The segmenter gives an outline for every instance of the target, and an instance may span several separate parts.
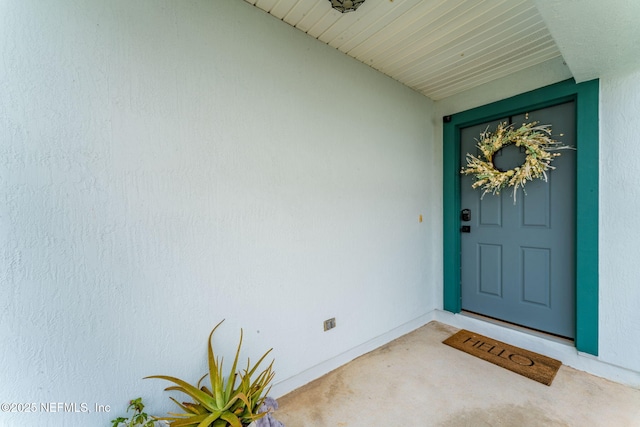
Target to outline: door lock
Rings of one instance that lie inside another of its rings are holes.
[[[461,212],[461,220],[464,221],[470,221],[471,219],[471,213],[470,209],[463,209]]]
[[[471,229],[471,227],[467,225],[463,225],[465,226],[461,226],[460,231],[463,233],[470,233]]]

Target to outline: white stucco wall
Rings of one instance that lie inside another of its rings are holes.
[[[440,160],[433,142],[433,104],[427,99],[241,1],[64,1],[6,0],[0,6],[0,402],[63,402],[111,405],[111,413],[0,413],[0,425],[98,426],[123,413],[128,399],[143,395],[152,414],[174,409],[160,380],[141,380],[146,375],[165,374],[196,381],[205,370],[207,332],[221,319],[227,319],[214,342],[224,355],[234,351],[240,326],[245,329],[245,355],[254,357],[274,346],[279,394],[296,384],[286,380],[312,370],[311,377],[332,366],[327,361],[348,359],[372,344],[420,324],[437,302],[430,299],[439,246],[438,204]],[[321,322],[335,316],[338,328],[324,333]]]
[[[600,274],[600,355],[603,360],[640,372],[640,270],[637,263],[640,258],[640,247],[636,244],[640,239],[640,230],[635,225],[633,213],[640,209],[640,179],[638,175],[638,159],[640,155],[640,69],[634,72],[603,77],[600,82]]]

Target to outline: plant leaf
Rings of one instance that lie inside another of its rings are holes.
[[[220,417],[222,419],[226,421],[233,427],[242,427],[242,424],[236,415],[232,413],[228,412],[224,412]]]
[[[173,418],[173,422],[171,423],[171,427],[199,426],[203,426],[207,427],[214,421],[220,417],[221,413],[220,411],[215,411],[215,412],[203,414],[186,418]]]
[[[244,393],[239,392],[231,399],[230,399],[223,409],[225,411],[232,407],[235,402],[239,399],[243,401],[247,407],[250,407],[250,403],[247,397]]]
[[[216,407],[216,403],[211,396],[188,383],[180,379],[169,376],[157,375],[153,376],[145,377],[145,379],[150,378],[154,378],[163,379],[174,383],[181,387],[177,388],[173,386],[171,389],[180,391],[190,396],[200,403],[212,412],[220,408]]]
[[[228,378],[227,379],[227,386],[225,392],[225,399],[228,400],[231,396],[232,391],[235,386],[236,378],[237,366],[242,343],[243,339],[243,331],[241,328],[240,334],[240,338],[237,350],[235,356],[233,364]]]
[[[199,427],[209,427],[211,423],[212,423],[219,418],[222,414],[219,410],[215,412],[210,414],[210,416],[204,419],[198,426]]]
[[[266,357],[273,349],[274,348],[271,348],[262,356],[254,366],[247,374],[250,378],[252,376],[258,367],[261,363]]]
[[[222,359],[218,360],[216,359],[212,344],[212,338],[215,331],[224,321],[224,319],[214,327],[209,336],[208,345],[208,357],[209,375],[211,383],[211,390],[216,402],[216,408],[220,408],[224,406],[223,389],[222,391],[223,383],[221,369],[222,363]]]

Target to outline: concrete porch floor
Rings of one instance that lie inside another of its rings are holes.
[[[565,366],[561,367],[550,387],[544,385],[442,344],[444,339],[456,332],[456,328],[434,321],[369,353],[278,399],[279,408],[273,415],[287,427],[422,427],[435,426],[458,427],[507,426],[511,427],[540,426],[640,426],[640,390],[624,386]]]

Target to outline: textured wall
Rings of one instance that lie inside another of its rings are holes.
[[[583,82],[621,71],[629,72],[640,67],[637,42],[640,38],[640,27],[636,24],[640,13],[640,2],[633,0],[582,0],[578,1],[556,0],[533,0],[577,82]]]
[[[140,379],[151,374],[170,374],[194,381],[204,372],[206,335],[221,318],[228,319],[215,341],[224,354],[233,352],[240,326],[245,328],[245,354],[255,356],[274,346],[278,382],[285,380],[424,315],[438,303],[429,300],[434,251],[439,250],[437,212],[439,158],[433,156],[432,102],[367,67],[310,38],[241,1],[79,1],[51,2],[7,0],[0,7],[0,354],[0,402],[63,402],[112,405],[112,413],[0,413],[0,425],[102,425],[125,410],[127,399],[142,395],[153,413],[173,409],[161,381]],[[329,333],[322,332],[322,320],[336,316],[338,327]]]
[[[640,272],[638,268],[640,232],[636,225],[634,212],[640,212],[640,179],[638,175],[638,160],[640,156],[640,69],[632,73],[608,76],[601,80],[600,119],[600,300],[600,357],[608,362],[640,372],[640,342],[637,337],[640,332]]]

